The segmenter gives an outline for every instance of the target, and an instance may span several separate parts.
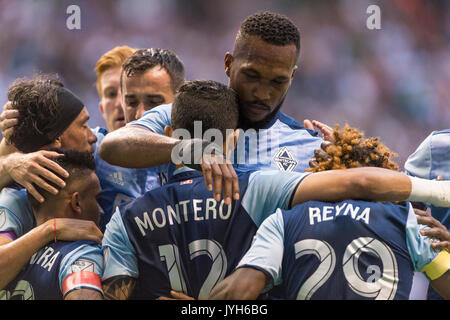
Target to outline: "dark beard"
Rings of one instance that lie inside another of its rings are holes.
[[[269,123],[275,118],[283,103],[285,99],[285,96],[282,100],[274,110],[268,115],[263,119],[259,121],[253,122],[246,118],[243,114],[241,104],[240,107],[240,112],[239,117],[238,128],[245,130],[249,129],[253,129],[257,130],[266,128]]]

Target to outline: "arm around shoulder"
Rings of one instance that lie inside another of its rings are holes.
[[[212,290],[209,297],[210,300],[255,300],[261,293],[268,281],[268,277],[263,271],[248,267],[243,267],[238,269],[229,276],[217,284]]]

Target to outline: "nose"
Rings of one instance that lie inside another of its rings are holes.
[[[121,90],[119,90],[117,94],[117,96],[115,102],[115,107],[118,108],[122,109],[122,102],[123,96],[122,98]]]
[[[261,82],[257,84],[254,87],[252,92],[255,99],[256,100],[263,102],[268,101],[270,98],[270,88],[266,85],[263,83]]]
[[[143,103],[140,103],[137,108],[136,112],[135,119],[136,120],[140,119],[145,112],[146,111],[145,107]]]
[[[92,131],[89,127],[88,129],[88,141],[90,145],[91,145],[97,142],[97,137]]]

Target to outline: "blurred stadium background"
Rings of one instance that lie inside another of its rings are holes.
[[[401,167],[408,156],[431,131],[450,127],[450,1],[418,0],[331,0],[226,0],[128,0],[106,1],[22,0],[18,1],[0,0],[0,104],[5,104],[8,87],[14,79],[40,72],[58,73],[68,87],[83,99],[91,115],[90,127],[104,124],[98,106],[94,69],[97,59],[105,52],[118,45],[127,45],[138,48],[157,47],[170,49],[177,53],[185,64],[188,80],[207,79],[228,83],[223,68],[224,53],[232,50],[236,32],[243,19],[254,12],[269,10],[287,15],[300,27],[302,44],[299,68],[282,110],[302,122],[305,118],[319,120],[330,125],[347,123],[363,130],[369,136],[377,136],[399,155],[398,161]],[[67,30],[66,25],[66,9],[72,3],[81,7],[81,30]],[[381,7],[381,30],[366,29],[367,8],[372,3]]]

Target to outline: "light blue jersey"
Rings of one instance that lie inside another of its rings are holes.
[[[241,172],[252,170],[276,170],[290,172],[302,172],[309,167],[309,160],[314,156],[314,150],[320,148],[320,145],[323,140],[315,133],[305,128],[293,119],[280,111],[272,121],[263,129],[257,131],[252,129],[247,130],[241,133],[238,140],[234,154],[234,169]],[[164,134],[164,127],[171,124],[171,116],[172,104],[166,104],[154,108],[148,111],[139,119],[128,124],[128,125],[142,127],[156,133]]]
[[[436,257],[438,253],[431,248],[429,239],[420,235],[417,220],[411,205],[398,205],[349,200],[338,203],[328,203],[312,201],[299,205],[288,211],[280,209],[263,222],[256,234],[251,247],[237,267],[252,267],[262,271],[270,278],[270,284],[264,289],[269,290],[273,285],[280,285],[285,299],[408,299],[411,291],[413,271],[422,272]]]
[[[240,200],[233,200],[231,206],[214,200],[212,191],[207,190],[202,175],[196,171],[184,167],[174,172],[167,184],[162,187],[147,193],[142,197],[118,208],[107,227],[103,241],[105,261],[104,281],[112,278],[125,276],[137,279],[133,298],[152,299],[162,296],[170,296],[169,290],[177,290],[197,298],[206,298],[213,286],[231,272],[249,247],[258,226],[277,208],[289,208],[295,191],[298,185],[308,174],[304,173],[285,173],[277,171],[251,172],[239,174]]]
[[[97,142],[95,146],[94,157],[96,168],[96,173],[100,181],[102,191],[100,196],[99,203],[103,210],[104,214],[100,228],[103,233],[106,226],[115,210],[118,205],[136,198],[142,195],[147,191],[160,187],[166,180],[165,173],[159,171],[161,167],[156,167],[145,169],[131,169],[112,165],[101,159],[97,151],[100,144],[107,133],[106,129],[97,127],[93,131],[97,138]]]
[[[430,134],[420,145],[414,153],[410,155],[405,165],[405,169],[407,174],[421,178],[430,180],[435,179],[439,176],[443,176],[445,180],[450,180],[450,129],[446,130],[436,131]],[[432,215],[450,230],[450,209],[437,207],[430,205]]]
[[[19,190],[14,188],[4,187],[0,193],[0,235],[6,236],[12,240],[14,240],[31,230],[35,225],[34,215],[30,204],[27,197],[27,192],[24,188]]]

